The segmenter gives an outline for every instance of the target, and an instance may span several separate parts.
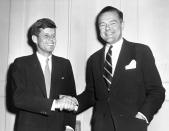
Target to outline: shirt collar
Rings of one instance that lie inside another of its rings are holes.
[[[121,36],[120,40],[113,44],[107,44],[106,43],[106,48],[108,48],[112,45],[114,49],[115,48],[121,48],[123,41],[124,41],[122,37]]]
[[[36,52],[37,56],[39,60],[40,61],[41,61],[45,62],[47,58],[49,59],[50,62],[51,60],[52,55],[49,56],[49,57],[46,57],[42,55],[38,52]]]

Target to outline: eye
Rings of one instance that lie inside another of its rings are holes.
[[[54,39],[57,37],[54,35],[52,35],[51,38]]]
[[[44,38],[47,39],[51,36],[48,35],[45,35]]]
[[[114,21],[112,22],[110,22],[109,25],[112,26],[116,25],[118,23]]]
[[[106,24],[104,23],[102,23],[100,24],[99,25],[100,28],[105,28],[106,26]]]
[[[47,34],[43,36],[43,38],[48,40],[53,39],[55,39],[55,35],[47,35]]]

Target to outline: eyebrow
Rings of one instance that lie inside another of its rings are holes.
[[[108,23],[119,22],[116,20],[112,20]],[[106,23],[104,22],[99,22],[99,25]]]

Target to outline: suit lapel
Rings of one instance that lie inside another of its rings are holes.
[[[105,55],[105,47],[103,47],[99,52],[98,56],[96,60],[98,60],[94,63],[96,63],[95,68],[98,67],[99,64],[99,67],[98,72],[99,72],[98,76],[100,76],[102,81],[100,82],[102,82],[104,86],[103,86],[105,90],[106,88],[105,87],[107,86],[103,77],[104,66],[104,62],[105,58],[104,59]]]
[[[59,72],[55,70],[57,70],[57,65],[58,67],[56,60],[54,60],[54,56],[52,54],[52,72],[51,70],[52,74],[51,72],[51,78],[56,78],[56,73]],[[52,82],[51,81],[51,83],[52,83]]]
[[[114,86],[118,80],[119,76],[120,76],[121,72],[125,70],[125,66],[129,64],[132,59],[134,59],[134,51],[135,51],[133,47],[135,46],[132,45],[128,43],[130,42],[128,42],[124,39],[121,50],[119,56],[118,60],[117,61],[116,67],[114,73],[113,79],[112,82],[112,86]]]
[[[103,75],[104,65],[105,57],[104,59],[105,53],[105,47],[101,49],[100,58],[99,56],[100,59],[99,60],[101,72],[101,75]]]
[[[44,77],[43,72],[38,59],[36,54],[33,54],[33,66],[32,73],[33,71],[33,76],[36,81],[35,85],[39,85],[38,86],[42,92],[44,96],[44,97],[48,97],[47,96],[46,90]]]
[[[57,58],[56,56],[52,55],[52,64],[51,79],[51,85],[50,94],[50,98],[54,98],[58,95],[60,94],[56,94],[60,92],[59,90],[61,89],[58,88],[59,86],[56,87],[56,82],[55,84],[57,78],[59,81],[60,76],[64,75],[62,73],[61,67],[62,65],[60,62]]]

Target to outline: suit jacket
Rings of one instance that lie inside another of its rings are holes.
[[[161,106],[164,100],[165,95],[165,91],[162,84],[159,74],[155,65],[155,61],[151,51],[148,46],[142,44],[134,43],[128,41],[124,39],[120,53],[114,73],[110,91],[108,91],[106,84],[103,78],[104,55],[105,47],[104,47],[92,55],[89,59],[87,63],[86,76],[86,88],[84,92],[77,97],[79,103],[79,107],[78,112],[81,112],[91,106],[94,106],[93,110],[92,125],[94,131],[104,131],[102,130],[111,131],[115,130],[118,131],[137,131],[141,131],[146,130],[147,125],[145,121],[135,118],[135,115],[139,112],[143,113],[147,118],[150,123],[154,115],[158,110]],[[125,69],[126,65],[129,65],[132,60],[136,61],[136,69]]]
[[[75,87],[74,78],[71,65],[69,60],[59,57],[52,55],[52,64],[51,83],[50,96],[48,99],[46,93],[44,76],[38,59],[35,53],[33,55],[21,57],[22,58],[17,58],[14,62],[14,68],[12,74],[12,85],[14,89],[13,98],[14,104],[19,110],[17,118],[16,127],[17,131],[64,131],[66,125],[70,125],[73,129],[75,126],[75,114],[70,112],[62,111],[55,110],[57,111],[51,111],[51,107],[54,99],[58,99],[60,94],[75,96],[76,94]]]

